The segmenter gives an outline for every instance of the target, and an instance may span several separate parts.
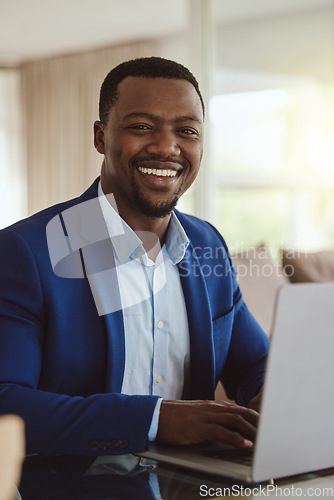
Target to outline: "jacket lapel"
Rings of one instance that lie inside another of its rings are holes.
[[[184,258],[178,266],[186,304],[188,316],[191,356],[191,399],[214,399],[214,368],[213,341],[212,322],[207,290],[200,263],[190,242],[190,244]]]
[[[125,349],[124,324],[116,270],[112,246],[97,196],[98,179],[80,199],[81,203],[77,208],[77,236],[76,247],[81,249],[87,276],[97,309],[98,314],[103,317],[106,329],[107,343],[107,354],[106,383],[105,388],[106,392],[121,392],[125,362]]]

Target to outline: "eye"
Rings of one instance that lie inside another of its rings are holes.
[[[185,135],[190,136],[198,136],[199,134],[197,130],[190,128],[186,127],[182,127],[184,128],[179,129],[179,132]]]
[[[151,130],[152,128],[150,125],[146,124],[134,124],[129,126],[129,128],[133,130],[146,131]]]

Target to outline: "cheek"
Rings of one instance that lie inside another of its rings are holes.
[[[195,140],[187,145],[187,148],[185,145],[185,151],[190,159],[191,156],[193,162],[198,164],[201,160],[203,153],[203,143],[201,139],[197,140]]]
[[[129,160],[134,157],[145,152],[145,144],[143,140],[138,139],[134,137],[130,140],[126,138],[121,139],[118,141],[115,140],[113,146],[114,152],[114,156],[115,156],[124,163],[128,164]]]
[[[116,141],[112,141],[109,145],[108,155],[108,159],[111,164],[113,168],[113,169],[118,170],[124,169],[124,165],[126,165],[128,161],[128,157],[127,150],[123,147],[122,143],[115,140]]]
[[[193,149],[191,156],[189,156],[193,169],[193,171],[196,171],[196,173],[199,169],[203,154],[203,148],[199,145],[198,147]]]

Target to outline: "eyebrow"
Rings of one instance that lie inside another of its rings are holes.
[[[160,116],[149,113],[143,112],[131,112],[123,117],[123,119],[126,119],[134,117],[140,118],[139,117],[147,118],[153,121],[153,120],[160,119]],[[177,122],[188,121],[193,121],[197,123],[202,124],[202,121],[193,116],[185,116],[187,115],[183,116],[176,117],[175,121]]]

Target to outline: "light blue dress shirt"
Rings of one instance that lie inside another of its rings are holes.
[[[99,183],[99,201],[113,247],[124,322],[125,344],[125,365],[123,383],[121,392],[130,395],[156,395],[168,399],[180,399],[186,396],[189,385],[190,371],[190,351],[188,323],[185,303],[177,265],[184,257],[189,241],[183,228],[173,212],[171,217],[165,243],[162,248],[156,248],[158,254],[154,262],[148,257],[138,233],[134,232],[121,218],[115,209],[112,195],[105,196]],[[160,398],[155,410],[148,438],[153,441],[156,437],[161,400]]]

